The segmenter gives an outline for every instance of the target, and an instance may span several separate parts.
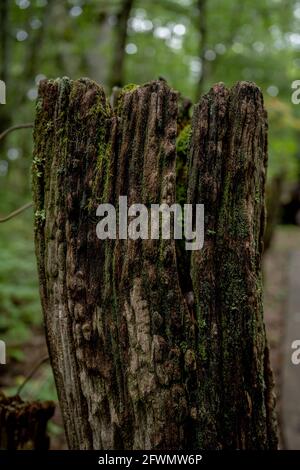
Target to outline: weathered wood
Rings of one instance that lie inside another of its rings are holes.
[[[191,203],[204,203],[206,212],[206,241],[204,250],[182,257],[175,240],[98,240],[96,236],[96,208],[100,202],[117,204],[119,195],[127,195],[129,204],[174,203],[176,198],[177,93],[171,90],[163,80],[122,91],[115,115],[108,105],[102,88],[87,79],[77,81],[61,80],[41,82],[35,128],[35,154],[33,168],[33,189],[35,208],[35,237],[43,308],[49,349],[70,448],[109,449],[275,448],[276,444],[272,387],[262,313],[260,264],[264,223],[264,194],[266,155],[266,119],[260,91],[252,84],[242,83],[229,91],[219,84],[196,107],[193,120],[187,198]]]
[[[7,397],[0,393],[0,449],[5,450],[47,450],[49,447],[49,438],[47,434],[47,426],[49,419],[53,416],[55,407],[54,402],[23,402],[19,396]]]
[[[263,318],[261,266],[265,220],[264,194],[267,153],[267,123],[261,92],[255,85],[243,81],[229,91],[221,84],[215,85],[209,94],[196,106],[193,119],[188,201],[194,203],[204,203],[206,210],[205,227],[207,232],[204,250],[192,252],[191,275],[194,288],[199,332],[197,343],[200,351],[199,374],[199,400],[200,428],[207,430],[201,433],[200,447],[215,448],[264,449],[276,447],[277,442],[272,389],[272,374],[270,368]]]

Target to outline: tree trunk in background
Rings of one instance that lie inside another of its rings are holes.
[[[90,47],[86,54],[82,59],[83,63],[82,66],[89,71],[88,76],[94,80],[99,83],[107,83],[108,79],[108,60],[104,53],[101,53],[109,46],[111,39],[111,33],[112,27],[109,21],[110,15],[107,11],[100,11],[97,15],[97,33],[95,36],[94,43],[92,47]]]
[[[9,34],[8,27],[8,0],[2,0],[0,6],[0,27],[1,47],[0,54],[1,52],[0,63],[0,79],[6,82],[8,77],[7,75],[8,69],[8,38]]]
[[[2,0],[0,3],[0,80],[4,81],[7,87],[8,77],[8,39],[10,35],[9,28],[9,5],[8,0]],[[9,127],[11,121],[10,116],[7,105],[0,105],[0,133],[4,130]],[[3,152],[5,150],[6,146],[3,140],[0,144],[0,152]],[[0,155],[0,159],[4,157]]]
[[[27,98],[27,93],[30,88],[35,86],[35,77],[38,71],[39,64],[39,60],[43,52],[43,47],[48,26],[51,22],[52,18],[52,10],[56,0],[47,0],[47,4],[43,7],[43,15],[41,19],[41,26],[35,31],[31,33],[24,56],[22,79],[22,87],[20,90],[20,84],[18,83],[19,88],[16,94],[19,98],[17,101],[17,106],[23,105]]]
[[[199,100],[203,93],[204,84],[207,74],[207,61],[205,55],[207,43],[207,0],[197,0],[196,5],[197,5],[199,20],[199,31],[200,35],[199,54],[199,58],[201,65],[201,70],[196,88],[196,101]]]
[[[116,16],[116,23],[114,27],[114,42],[113,55],[110,74],[108,82],[109,88],[112,90],[114,86],[121,87],[124,85],[124,71],[125,53],[125,49],[127,38],[127,34],[128,22],[133,5],[134,0],[122,0],[120,9]]]
[[[42,82],[40,86],[34,137],[33,187],[35,210],[35,237],[41,293],[49,349],[69,444],[72,449],[274,449],[277,445],[272,382],[263,318],[261,276],[260,266],[264,225],[264,193],[267,153],[267,124],[261,93],[255,85],[242,82],[229,91],[219,84],[196,106],[193,118],[187,196],[188,202],[205,204],[205,242],[203,250],[192,252],[190,262],[177,260],[175,240],[99,240],[96,235],[96,209],[100,202],[118,205],[118,195],[128,195],[128,204],[174,203],[176,190],[175,171],[178,95],[163,81],[154,82],[122,93],[116,115],[111,111],[101,87],[86,79],[73,82],[67,79]]]

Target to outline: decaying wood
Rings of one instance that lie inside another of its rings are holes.
[[[5,450],[47,450],[49,447],[49,438],[46,431],[48,421],[53,415],[55,407],[53,402],[35,402],[31,403],[22,401],[19,396],[6,398],[3,394],[0,394],[0,449]]]
[[[201,440],[201,447],[206,448],[219,443],[219,448],[264,449],[276,446],[275,420],[270,367],[263,319],[261,261],[265,223],[265,208],[264,199],[267,151],[267,125],[262,96],[258,88],[251,84],[241,82],[229,91],[222,85],[216,85],[207,96],[203,98],[194,110],[188,195],[188,202],[205,204],[206,210],[205,228],[206,238],[204,249],[192,254],[191,265],[191,275],[195,293],[199,331],[198,343],[200,348],[199,381],[201,425],[208,430]]]
[[[176,198],[176,149],[178,96],[163,80],[122,91],[115,113],[108,104],[103,89],[92,81],[61,79],[40,84],[34,135],[33,190],[35,209],[35,236],[41,294],[49,349],[70,448],[86,449],[178,449],[215,448],[264,449],[277,448],[272,382],[263,319],[260,264],[264,226],[264,193],[267,152],[267,124],[261,93],[254,84],[243,82],[230,90],[218,84],[195,107],[191,131],[182,130],[191,142],[181,147],[188,177],[181,179],[188,202],[205,204],[205,249],[187,256],[174,240],[98,240],[96,234],[96,207],[102,202],[117,205],[119,195],[127,195],[129,204],[174,203]]]

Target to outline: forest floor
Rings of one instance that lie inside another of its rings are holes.
[[[282,378],[284,354],[283,353],[287,311],[288,297],[288,276],[290,260],[294,252],[300,250],[300,228],[295,226],[281,226],[277,228],[270,250],[264,255],[264,294],[265,320],[267,333],[270,349],[270,354],[271,364],[274,372],[275,386],[277,398],[277,409],[280,432],[280,447],[285,449],[285,442],[282,423]]]
[[[282,355],[287,297],[287,280],[289,261],[289,255],[300,248],[300,228],[289,226],[281,226],[277,228],[271,248],[264,257],[265,319],[271,355],[271,361],[274,372],[276,388],[278,399],[278,411],[279,421],[281,424]],[[22,342],[21,354],[18,354],[20,347],[10,342],[10,350],[14,358],[10,358],[8,364],[3,367],[0,379],[0,387],[8,394],[14,394],[20,385],[31,372],[35,365],[47,356],[47,351],[43,329],[40,323],[40,309],[39,311],[39,321],[35,320],[30,328],[31,333],[27,339]],[[57,400],[53,378],[49,362],[44,362],[23,389],[21,395],[24,400]],[[51,437],[51,449],[67,449],[59,408],[57,404],[56,413],[49,425],[49,433]],[[37,293],[36,280],[32,282],[32,292]],[[20,309],[17,298],[12,300],[18,310]],[[284,448],[284,439],[281,437],[281,448]],[[4,291],[2,286],[2,295],[11,295]],[[25,282],[27,282],[25,265],[24,270]],[[7,260],[7,266],[11,266],[11,260]],[[25,293],[32,303],[31,295]],[[23,315],[27,314],[22,304]]]

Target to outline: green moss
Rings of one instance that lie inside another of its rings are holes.
[[[90,197],[88,199],[87,206],[88,212],[92,212],[95,207],[95,203],[105,203],[109,202],[109,193],[110,185],[112,180],[111,167],[111,160],[112,156],[111,147],[111,142],[107,141],[105,136],[100,133],[99,138],[98,157],[95,169],[95,174],[93,178],[93,183]],[[99,188],[104,188],[100,195]]]
[[[177,154],[176,161],[176,202],[182,205],[186,203],[187,193],[188,162],[188,154],[190,145],[191,133],[191,125],[189,124],[182,130],[177,138],[176,145],[176,150]]]
[[[205,346],[204,342],[202,342],[200,341],[198,346],[198,350],[200,358],[202,361],[206,361],[207,359],[207,355]]]
[[[130,92],[138,88],[139,86],[139,85],[131,83],[126,85],[122,88],[122,93],[125,93]]]
[[[34,215],[35,219],[35,222],[36,226],[42,226],[44,223],[46,219],[46,217],[45,210],[37,210]]]
[[[176,148],[177,154],[183,154],[183,155],[186,159],[189,149],[191,137],[192,133],[191,124],[187,124],[183,129],[178,136],[176,142]]]
[[[43,105],[43,101],[42,98],[39,97],[36,102],[36,113],[39,113],[42,109]]]
[[[128,84],[122,88],[118,96],[116,106],[116,110],[118,116],[119,114],[119,117],[122,113],[124,98],[125,95],[134,91],[140,86],[132,83],[130,84]]]
[[[184,354],[185,354],[188,348],[188,346],[186,342],[184,341],[183,340],[180,344],[180,348]]]
[[[43,174],[43,170],[44,158],[34,157],[32,163],[32,174],[38,178],[40,178]]]

